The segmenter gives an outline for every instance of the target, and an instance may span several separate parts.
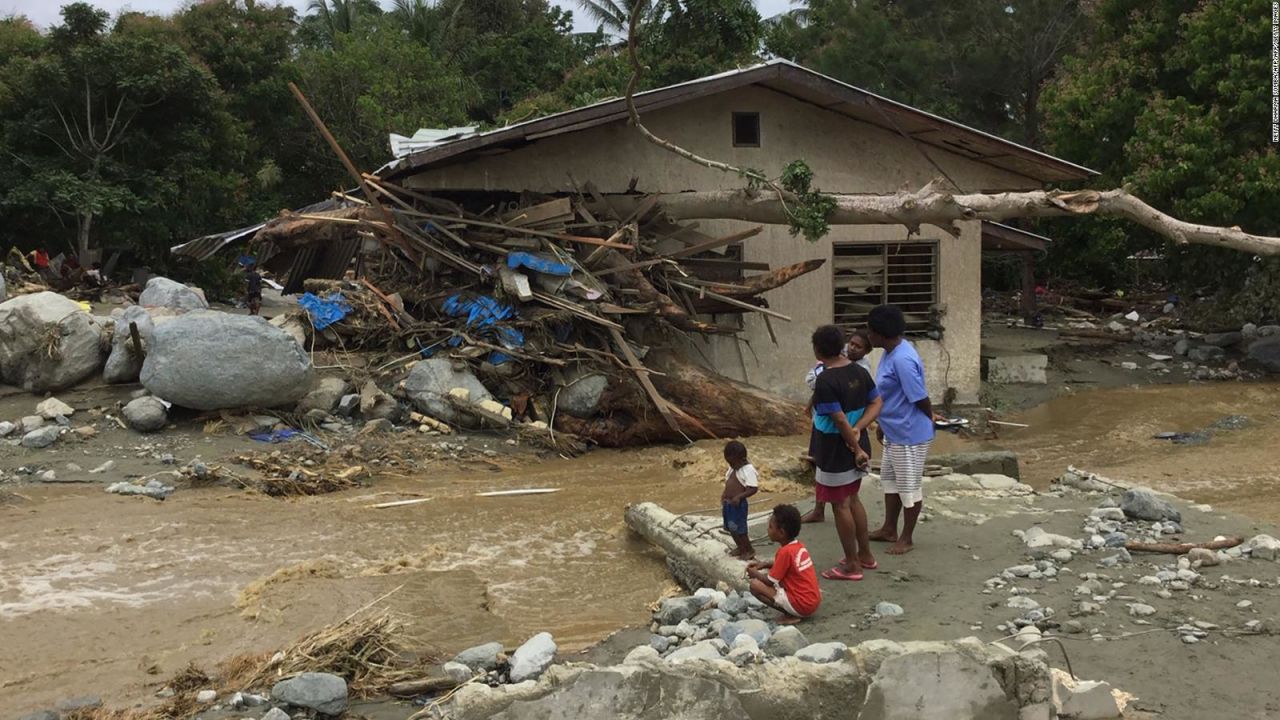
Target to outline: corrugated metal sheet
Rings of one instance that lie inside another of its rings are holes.
[[[265,226],[266,222],[221,233],[204,236],[170,248],[172,254],[197,260],[206,260],[233,243],[251,236]],[[298,213],[310,213],[326,211],[348,206],[350,203],[333,198],[302,207],[294,211]],[[353,188],[348,194],[355,192]]]

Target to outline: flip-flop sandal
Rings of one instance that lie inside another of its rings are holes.
[[[864,579],[864,575],[860,572],[854,573],[849,573],[845,571],[839,566],[834,567],[821,573],[821,576],[829,580],[836,580],[859,581]]]
[[[874,561],[870,563],[865,563],[865,562],[861,565],[863,570],[874,570],[878,568],[878,561]]]

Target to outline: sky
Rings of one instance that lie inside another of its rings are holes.
[[[0,0],[0,17],[15,14],[24,15],[41,27],[47,27],[60,21],[60,7],[66,3],[59,0]],[[113,15],[123,9],[164,14],[172,12],[185,4],[188,0],[89,0],[93,5],[110,11]],[[762,17],[770,17],[791,7],[789,0],[753,0]],[[585,20],[575,0],[551,0],[556,4],[574,11],[576,30],[589,31],[596,29]],[[297,8],[304,12],[309,0],[267,0],[280,2]],[[389,0],[383,0],[384,7],[391,5]]]

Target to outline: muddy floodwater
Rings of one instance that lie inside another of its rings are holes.
[[[627,502],[654,500],[680,512],[716,508],[723,469],[717,442],[693,447],[594,452],[578,459],[545,461],[517,456],[466,469],[423,469],[377,480],[363,489],[284,501],[224,488],[180,490],[163,503],[104,494],[100,485],[22,486],[23,502],[0,505],[0,708],[5,714],[48,706],[69,695],[101,694],[110,704],[130,705],[161,687],[164,679],[190,662],[210,667],[235,654],[272,650],[377,600],[403,616],[415,641],[448,652],[486,640],[518,641],[546,629],[570,650],[594,642],[620,626],[639,623],[669,582],[659,558],[627,535],[621,513]],[[1001,437],[985,445],[942,435],[936,452],[1006,446],[1020,452],[1025,480],[1042,487],[1069,465],[1138,482],[1264,519],[1280,522],[1280,385],[1215,384],[1093,391],[1061,397],[1010,419],[1031,427],[1001,429]],[[771,438],[747,443],[765,478],[757,507],[808,497],[809,491],[789,480],[805,438]],[[1217,431],[1202,445],[1181,445],[1151,438],[1159,432],[1195,432],[1230,414],[1250,418],[1243,428]],[[478,491],[558,487],[557,494],[479,499]],[[421,504],[375,510],[373,503],[430,497]]]

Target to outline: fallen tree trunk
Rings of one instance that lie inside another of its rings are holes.
[[[625,522],[630,529],[664,551],[673,577],[690,591],[703,587],[715,587],[721,580],[734,589],[746,590],[744,564],[726,554],[726,544],[708,533],[696,523],[682,516],[677,516],[655,504],[646,502],[628,506],[624,513]]]
[[[809,424],[801,405],[755,387],[731,380],[672,352],[655,349],[645,361],[656,372],[651,375],[652,384],[667,402],[694,420],[675,413],[679,431],[673,429],[648,401],[637,383],[629,379],[602,398],[600,416],[591,420],[558,414],[555,419],[556,430],[574,434],[606,447],[623,447],[663,442],[762,435],[791,435],[805,432]]]
[[[828,194],[836,206],[826,219],[831,225],[882,224],[904,225],[914,233],[922,224],[932,224],[956,233],[953,223],[964,220],[1003,221],[1016,218],[1064,217],[1091,215],[1115,217],[1135,222],[1180,245],[1197,244],[1226,248],[1262,255],[1280,254],[1280,238],[1248,234],[1237,227],[1226,228],[1184,222],[1161,212],[1123,189],[1066,191],[1058,190],[994,193],[957,193],[947,188],[945,183],[937,179],[918,191],[883,194]],[[719,191],[674,193],[660,196],[658,208],[674,219],[729,219],[768,224],[788,224],[791,218],[777,191],[744,189]],[[628,200],[638,202],[633,196],[610,196],[610,201]],[[782,193],[787,203],[796,201]]]
[[[1193,549],[1201,548],[1211,550],[1222,550],[1237,546],[1243,543],[1243,537],[1228,537],[1220,540],[1202,543],[1147,543],[1136,541],[1127,541],[1124,549],[1134,552],[1145,552],[1181,555],[1189,552]]]

